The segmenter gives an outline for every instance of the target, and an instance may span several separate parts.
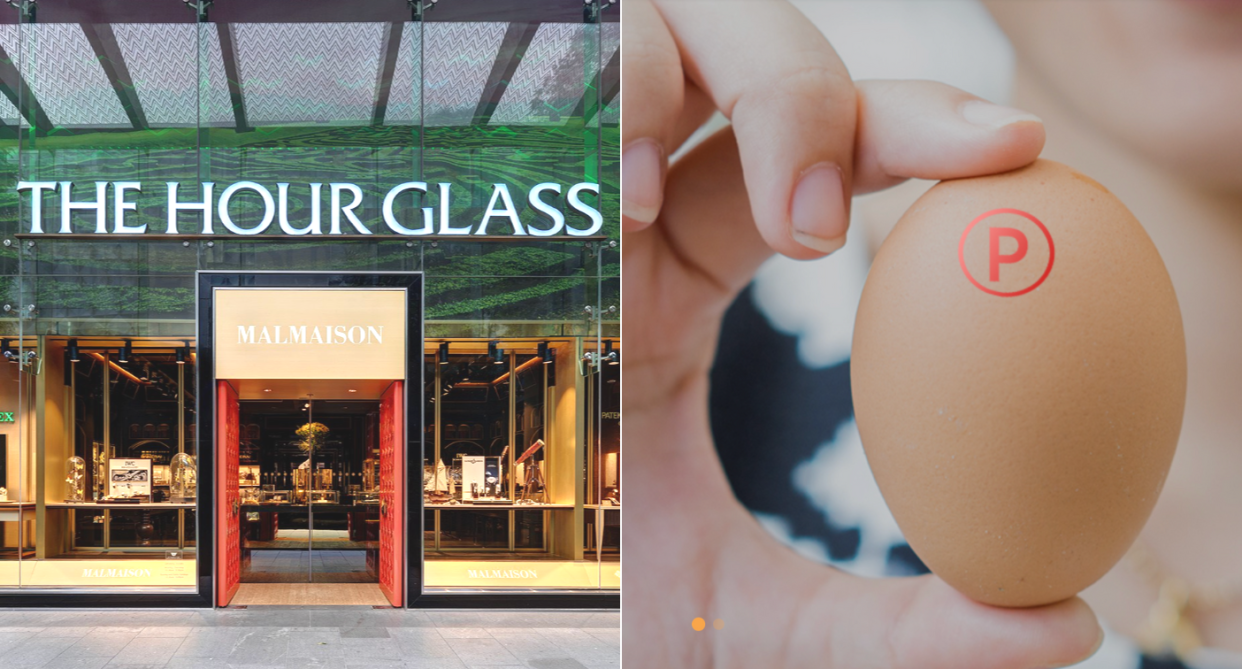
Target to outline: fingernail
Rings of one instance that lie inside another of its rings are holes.
[[[625,148],[622,157],[622,212],[624,216],[643,223],[652,223],[658,214],[662,201],[662,177],[664,156],[661,147],[654,141],[647,138],[633,142]]]
[[[961,116],[970,123],[995,128],[999,128],[1019,122],[1030,122],[1043,123],[1039,117],[1019,109],[998,105],[982,100],[971,100],[962,104],[959,109]]]
[[[842,176],[840,169],[835,164],[823,163],[814,166],[803,173],[794,191],[790,211],[793,238],[800,244],[825,253],[833,252],[842,246],[848,226]]]

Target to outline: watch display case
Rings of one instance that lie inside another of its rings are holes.
[[[379,486],[379,462],[378,458],[368,457],[363,461],[362,478],[362,486],[364,490],[377,490]]]
[[[310,503],[315,504],[339,504],[339,492],[335,490],[314,490],[310,492]]]
[[[314,470],[307,468],[293,469],[293,501],[300,504],[305,503],[309,500],[311,491],[321,491],[333,488],[333,470],[326,468]]]
[[[262,490],[260,500],[264,504],[289,504],[293,498],[292,490]]]
[[[170,468],[170,497],[173,502],[192,502],[196,499],[197,487],[197,471],[194,457],[185,453],[178,453],[172,457]]]

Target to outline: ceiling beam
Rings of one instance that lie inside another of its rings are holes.
[[[509,24],[486,83],[471,125],[487,125],[493,115],[538,29],[541,24],[516,22]]]
[[[109,81],[134,129],[147,129],[149,126],[132,80],[113,31],[110,24],[98,24],[82,23],[81,27]]]
[[[377,126],[383,125],[388,105],[392,80],[398,58],[404,23],[400,22],[390,22],[386,28],[381,50],[382,55],[377,85],[372,125]]]
[[[589,123],[596,113],[600,113],[619,94],[620,84],[620,47],[612,55],[605,67],[590,83],[582,98],[574,111],[573,118],[582,117],[584,123]],[[598,106],[590,116],[586,115],[588,97],[596,94],[597,90],[601,96]]]
[[[18,110],[35,129],[38,134],[45,134],[51,130],[53,126],[46,114],[21,75],[16,63],[4,49],[0,46],[0,92],[7,97]]]
[[[232,108],[234,113],[237,132],[247,132],[254,130],[248,124],[241,84],[241,80],[232,30],[232,24],[224,23],[218,23],[217,28],[226,78],[228,85]]]
[[[347,2],[339,0],[299,0],[295,3],[290,0],[220,0],[211,7],[212,20],[222,22],[286,23],[291,22],[376,22],[409,21],[412,13],[408,0],[373,0]],[[522,21],[579,23],[583,21],[584,0],[445,0],[424,14],[427,22],[505,22]],[[177,6],[180,2],[139,2],[131,0],[40,0],[40,4],[79,5],[85,8],[94,5],[132,5],[132,9],[122,10],[136,21],[150,20],[138,17],[145,7],[166,4]],[[605,11],[602,20],[617,21],[619,11]],[[116,18],[100,18],[99,22],[123,22]],[[111,16],[101,10],[96,15]]]

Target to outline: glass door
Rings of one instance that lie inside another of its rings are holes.
[[[353,401],[309,398],[307,402],[307,422],[298,428],[298,436],[306,440],[308,456],[302,467],[301,480],[306,491],[309,547],[308,581],[319,583],[377,583],[376,547],[377,535],[376,505],[368,503],[368,496],[361,491],[374,485],[362,481],[373,446],[378,407],[375,401]]]
[[[339,399],[356,393],[366,382],[337,381],[341,388],[294,399],[242,400],[240,477],[242,486],[243,518],[242,583],[378,583],[381,566],[380,549],[381,508],[379,475],[382,410],[378,389],[366,393],[375,399]]]

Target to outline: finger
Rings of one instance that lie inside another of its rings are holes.
[[[1003,172],[1024,166],[1037,159],[1045,140],[1044,128],[1038,117],[1018,109],[996,105],[943,83],[927,81],[855,81],[858,93],[859,111],[854,171],[856,195],[894,186],[908,178],[939,180]]]
[[[1067,665],[1090,657],[1102,639],[1102,631],[1089,607],[1077,597],[1044,607],[1005,609],[981,604],[965,597],[935,576],[875,579],[860,578],[810,561],[775,541],[754,521],[747,518],[714,530],[724,540],[705,601],[711,602],[710,614],[745,632],[726,640],[736,642],[716,651],[728,654],[719,664],[733,666],[830,667],[868,667],[879,669],[1024,669]],[[728,511],[730,505],[720,504],[716,507]]]
[[[782,0],[761,3],[732,0],[663,0],[657,4],[677,42],[687,77],[696,82],[732,121],[740,151],[752,211],[764,240],[775,250],[795,258],[818,258],[842,246],[846,232],[852,174],[856,106],[855,91],[846,69],[823,35],[798,11]]]
[[[859,87],[861,101],[855,172],[855,195],[893,186],[908,178],[945,179],[982,175],[1015,169],[1035,160],[1043,146],[1044,130],[1038,118],[1022,111],[989,103],[939,82],[910,82],[862,82]],[[661,221],[666,239],[678,249],[677,257],[728,291],[739,291],[773,250],[755,228],[741,174],[743,170],[732,128],[726,128],[688,153],[670,171]]]
[[[742,174],[742,167],[732,127],[725,127],[701,142],[672,166],[665,192],[665,202],[657,226],[676,260],[691,272],[699,274],[717,289],[721,298],[727,300],[743,288],[760,265],[773,253],[754,223]]]
[[[716,110],[710,98],[696,85],[687,79],[684,83],[684,100],[682,113],[671,133],[672,139],[669,144],[670,153],[679,149],[693,133],[697,130],[714,114]]]
[[[623,229],[628,231],[640,230],[654,221],[661,207],[663,184],[672,132],[682,112],[684,76],[675,43],[660,15],[648,0],[632,0],[626,4],[626,27],[622,35],[626,64],[622,71],[624,95],[622,101],[624,122],[622,126],[622,203]]]
[[[836,637],[848,646],[838,649],[861,658],[879,657],[884,650],[892,667],[1019,669],[1068,665],[1088,658],[1102,642],[1102,632],[1091,610],[1079,597],[1046,606],[1023,609],[1004,609],[973,602],[934,576],[877,582],[845,576],[846,587],[858,601],[854,613],[843,618],[853,622]]]

